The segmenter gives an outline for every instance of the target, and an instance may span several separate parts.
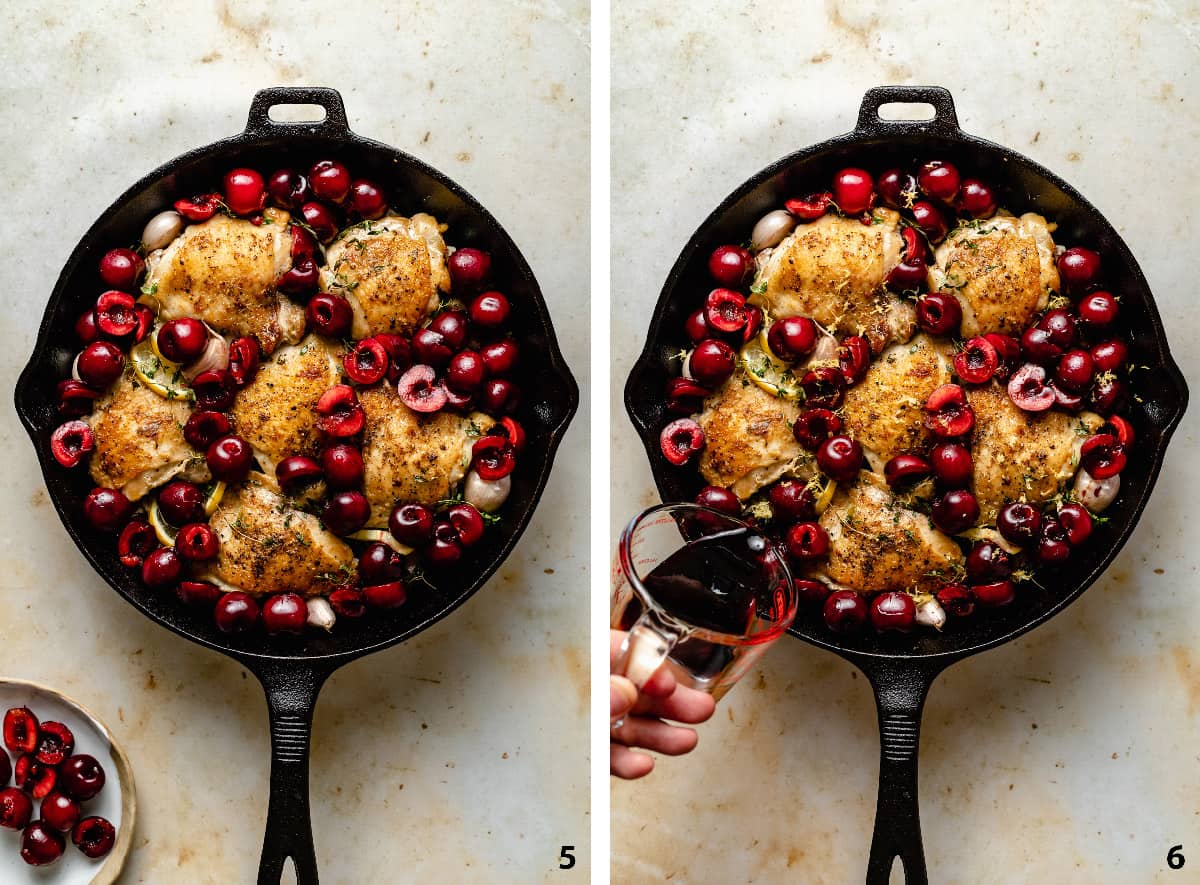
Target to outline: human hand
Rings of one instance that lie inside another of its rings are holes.
[[[610,675],[610,723],[624,716],[622,726],[610,732],[610,774],[626,779],[636,779],[648,774],[654,769],[655,759],[647,753],[634,751],[635,747],[674,756],[686,754],[696,747],[698,736],[694,729],[671,724],[665,720],[694,724],[705,722],[715,710],[715,701],[709,694],[678,684],[670,669],[664,666],[659,668],[639,692],[632,682],[623,676]],[[613,630],[610,634],[610,671],[619,656],[626,633]]]

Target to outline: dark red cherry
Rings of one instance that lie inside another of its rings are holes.
[[[227,435],[212,443],[206,453],[206,462],[214,478],[231,483],[240,481],[247,476],[253,463],[253,451],[250,445],[241,437],[234,435]]]
[[[1094,521],[1090,513],[1083,505],[1073,502],[1062,505],[1058,513],[1058,520],[1066,533],[1067,539],[1072,546],[1077,546],[1085,542],[1091,535]]]
[[[29,794],[16,787],[7,787],[0,790],[0,827],[13,830],[21,830],[28,824],[32,814],[33,805]]]
[[[829,438],[818,448],[817,457],[818,466],[827,476],[837,481],[848,481],[856,477],[863,464],[863,453],[861,445],[847,436],[840,435]]]
[[[911,205],[915,198],[918,186],[915,178],[912,174],[896,168],[892,168],[882,173],[877,180],[876,185],[879,196],[886,205],[894,209],[904,209]]]
[[[164,547],[156,550],[147,555],[142,565],[142,580],[150,588],[154,590],[164,590],[174,588],[182,575],[183,563],[175,548]]]
[[[276,478],[282,490],[287,494],[292,494],[300,490],[323,476],[323,471],[320,464],[313,458],[298,455],[285,458],[276,465]]]
[[[307,202],[302,205],[300,213],[305,223],[322,244],[328,244],[338,235],[338,223],[332,212],[324,204],[317,202]]]
[[[775,517],[781,519],[810,521],[816,518],[814,493],[805,482],[794,479],[784,479],[775,484],[768,490],[768,499]]]
[[[1091,330],[1096,331],[1104,331],[1116,321],[1119,311],[1119,305],[1117,299],[1112,293],[1105,291],[1095,291],[1083,297],[1080,301],[1077,308],[1081,322]]]
[[[186,441],[195,448],[205,450],[218,439],[229,434],[232,428],[232,424],[227,416],[220,412],[209,410],[200,410],[192,413],[185,424],[183,432]]]
[[[884,472],[885,480],[891,488],[896,489],[904,487],[920,481],[930,476],[932,471],[932,466],[928,460],[918,455],[909,453],[901,453],[891,458],[885,465]]]
[[[851,590],[840,590],[832,593],[826,598],[823,608],[823,618],[827,626],[835,632],[843,634],[852,634],[860,631],[868,619],[868,605],[862,596]]]
[[[1099,275],[1101,260],[1099,254],[1083,247],[1074,247],[1064,251],[1057,259],[1057,265],[1060,275],[1067,286],[1074,289],[1081,289],[1092,283]]]
[[[453,289],[456,294],[482,288],[490,273],[491,265],[491,257],[487,252],[466,246],[455,251],[447,261]]]
[[[395,550],[383,543],[376,542],[369,545],[360,556],[358,562],[358,572],[361,580],[367,584],[378,584],[396,580],[404,575],[404,558]]]
[[[345,201],[350,192],[352,182],[349,170],[339,161],[326,159],[316,162],[311,168],[308,175],[310,186],[315,196],[320,199],[339,204]]]
[[[274,204],[281,208],[288,209],[299,209],[308,198],[309,192],[308,180],[304,175],[292,169],[285,168],[273,172],[267,181],[267,191]]]
[[[144,267],[144,260],[132,249],[121,247],[108,251],[101,259],[99,265],[99,273],[102,281],[111,288],[127,291],[131,291],[136,287],[138,278]]]
[[[810,521],[795,524],[789,527],[784,537],[784,546],[790,556],[799,561],[808,561],[822,558],[828,555],[829,547],[829,538],[823,527],[815,522]]]
[[[158,495],[158,502],[161,515],[172,525],[181,526],[187,523],[199,521],[203,518],[205,505],[204,496],[200,488],[193,483],[181,480],[174,480],[162,488]]]
[[[733,349],[723,341],[709,339],[699,343],[693,351],[688,362],[691,375],[702,384],[708,387],[717,387],[733,374],[736,358]]]
[[[862,169],[850,167],[841,170],[835,174],[832,187],[833,199],[843,213],[849,215],[857,215],[870,208],[874,199],[874,182],[870,174]]]
[[[382,192],[376,184],[366,179],[357,179],[351,183],[350,198],[350,210],[363,219],[377,219],[386,214],[388,208],[387,201]]]
[[[389,521],[389,529],[394,537],[401,543],[413,547],[422,546],[432,538],[433,526],[433,513],[429,508],[419,504],[401,504],[393,509]]]
[[[93,756],[85,754],[70,756],[63,764],[60,773],[60,784],[67,794],[80,801],[89,800],[99,793],[106,781],[106,776],[103,768]]]
[[[990,541],[980,541],[972,546],[966,558],[966,570],[973,583],[989,583],[1009,578],[1012,572],[1012,565],[1010,556],[1002,547]]]
[[[325,448],[321,455],[320,468],[329,486],[334,489],[345,489],[357,487],[362,480],[364,469],[364,462],[360,451],[354,446],[343,443],[336,443]]]
[[[331,494],[322,511],[322,522],[337,535],[348,535],[364,526],[370,515],[370,505],[363,492],[348,490]]]
[[[303,597],[295,593],[283,593],[269,596],[262,608],[262,619],[264,627],[269,634],[289,633],[298,634],[303,632],[307,619],[307,607]]]
[[[993,216],[997,209],[997,201],[995,195],[990,186],[978,179],[967,179],[962,182],[958,198],[958,205],[961,210],[974,218],[982,219]]]
[[[1042,524],[1042,513],[1032,504],[1025,502],[1011,502],[1001,508],[997,517],[997,528],[1002,536],[1011,543],[1020,546],[1027,546],[1039,537]]]
[[[224,176],[223,189],[226,205],[235,215],[248,216],[260,211],[264,208],[267,194],[264,180],[261,174],[254,170],[246,168],[238,168],[230,171]]]
[[[930,452],[930,465],[933,473],[942,488],[964,488],[969,486],[973,479],[974,465],[970,450],[960,443],[946,442],[935,445]]]
[[[904,632],[911,630],[915,621],[916,609],[914,599],[905,592],[886,592],[878,595],[873,599],[871,607],[871,619],[873,627],[879,632],[895,631]]]
[[[833,203],[833,195],[831,191],[812,193],[800,198],[789,199],[785,201],[785,210],[802,221],[814,221],[826,214]]]
[[[61,792],[54,791],[47,795],[42,801],[40,807],[40,818],[48,825],[58,831],[69,831],[78,822],[81,812],[78,802]]]
[[[1015,588],[1012,582],[1006,579],[990,583],[976,585],[971,588],[975,600],[981,605],[988,607],[999,607],[1011,603],[1015,598]]]
[[[839,414],[827,408],[808,408],[801,412],[793,425],[793,434],[797,441],[809,451],[816,451],[826,439],[842,432],[845,422]]]
[[[953,202],[958,193],[961,179],[957,168],[950,163],[938,160],[934,160],[925,163],[919,169],[917,175],[918,184],[923,192],[934,199],[947,203]]]
[[[704,487],[696,496],[695,503],[726,514],[735,516],[739,515],[741,508],[740,502],[733,492],[727,488],[709,485]]]
[[[133,510],[133,505],[120,490],[100,487],[96,487],[86,497],[83,504],[83,511],[90,524],[99,531],[115,532],[122,528],[129,519]]]
[[[1082,391],[1091,383],[1094,373],[1094,364],[1088,351],[1082,350],[1073,350],[1066,353],[1059,361],[1055,375],[1058,382],[1071,391]]]
[[[753,256],[746,248],[733,245],[718,246],[711,254],[708,263],[709,273],[719,285],[730,288],[738,288],[747,282],[754,271],[755,265]]]
[[[937,243],[944,239],[949,230],[947,222],[942,212],[930,202],[920,201],[913,205],[911,210],[914,221],[931,243]]]
[[[226,592],[217,602],[214,611],[215,624],[223,633],[238,633],[247,631],[255,626],[258,622],[260,612],[259,607],[254,598],[241,591]]]
[[[1090,351],[1096,372],[1117,372],[1125,365],[1128,358],[1128,349],[1125,343],[1117,338],[1095,344]]]
[[[974,495],[966,490],[954,489],[947,492],[933,502],[931,514],[935,525],[947,534],[956,534],[973,526],[979,518],[980,512],[978,503]]]
[[[72,830],[72,843],[88,858],[95,859],[105,856],[110,853],[115,844],[116,836],[115,828],[107,819],[97,816],[90,816],[78,822]]]
[[[32,866],[44,866],[55,862],[61,857],[65,849],[65,841],[62,835],[54,830],[52,826],[40,820],[35,820],[24,829],[21,842],[20,855],[25,862]]]
[[[968,617],[974,612],[974,598],[966,586],[961,584],[951,583],[942,586],[935,595],[938,602],[949,615],[956,617]]]
[[[923,331],[936,335],[948,335],[957,332],[962,322],[962,308],[958,300],[950,293],[938,291],[928,293],[917,300],[916,312],[918,324]]]
[[[790,316],[778,319],[771,326],[768,332],[768,345],[773,353],[781,359],[789,362],[799,360],[811,354],[817,345],[818,329],[812,319],[802,316]]]
[[[341,338],[347,335],[352,327],[353,311],[346,299],[338,295],[322,291],[311,298],[305,308],[305,315],[309,328],[326,337],[333,338]]]
[[[511,310],[510,302],[503,294],[497,291],[488,291],[480,294],[472,301],[469,311],[470,320],[477,325],[486,328],[497,328],[503,326],[508,320]]]
[[[660,448],[664,456],[672,465],[681,466],[685,464],[701,451],[705,444],[705,436],[698,424],[690,418],[680,418],[668,424],[660,434]]]
[[[125,354],[114,344],[108,341],[101,340],[90,343],[82,350],[77,359],[76,367],[80,380],[85,384],[97,390],[104,390],[120,377],[125,365]]]

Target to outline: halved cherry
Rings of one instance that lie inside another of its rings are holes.
[[[962,348],[955,356],[953,362],[956,373],[961,380],[971,384],[984,384],[992,378],[999,366],[999,356],[994,346],[984,337],[976,337],[967,341]]]
[[[464,393],[455,389],[449,382],[445,380],[442,384],[446,397],[446,403],[447,407],[464,411],[471,409],[474,405],[476,392]],[[487,391],[485,389],[483,399],[487,400]],[[497,381],[501,384],[509,384],[504,381]],[[481,402],[481,407],[488,408]],[[494,411],[501,411],[504,409],[497,409]]]
[[[839,366],[847,385],[851,386],[859,382],[864,376],[870,364],[871,352],[869,343],[865,337],[857,335],[851,335],[842,340],[838,348],[838,356]]]
[[[825,530],[817,522],[802,522],[789,527],[785,536],[785,549],[792,558],[802,561],[807,561],[825,557],[829,551],[829,539]]]
[[[928,398],[924,406],[924,424],[927,429],[940,437],[952,437],[961,436],[969,432],[974,427],[974,414],[962,387],[956,384],[944,384],[935,389]]]
[[[1010,555],[1003,547],[991,541],[983,540],[975,543],[968,552],[965,562],[968,577],[974,582],[983,583],[1008,579],[1012,575],[1013,565]]]
[[[833,195],[831,191],[822,192],[809,194],[803,197],[786,200],[784,205],[786,210],[799,219],[805,221],[814,221],[825,215],[833,204]]]
[[[804,448],[815,452],[826,439],[841,432],[845,426],[841,416],[827,408],[808,408],[801,412],[793,425],[793,435]]]
[[[59,771],[56,767],[39,762],[29,752],[17,758],[14,768],[14,783],[24,791],[31,794],[34,799],[43,799],[52,792],[57,784]]]
[[[338,384],[328,389],[319,398],[316,409],[319,416],[318,425],[322,432],[334,437],[350,437],[360,433],[365,425],[365,416],[354,389],[347,385]],[[405,397],[402,389],[401,398]]]
[[[307,256],[295,260],[291,268],[281,274],[275,281],[276,288],[292,298],[303,300],[316,291],[319,286],[319,270],[313,257]]]
[[[917,229],[907,226],[901,229],[901,236],[903,244],[902,254],[905,262],[914,265],[924,265],[927,260],[927,253],[926,242]]]
[[[364,595],[359,588],[350,586],[336,588],[328,597],[331,606],[339,617],[352,618],[357,618],[365,614]]]
[[[13,753],[33,753],[37,746],[39,737],[39,720],[32,710],[27,707],[15,707],[7,710],[3,720],[3,740],[7,749]]]
[[[235,401],[236,391],[230,371],[219,369],[213,369],[202,372],[193,378],[191,385],[199,408],[206,411],[224,411],[229,409]]]
[[[134,310],[136,319],[136,323],[133,335],[133,339],[134,343],[139,343],[146,339],[154,325],[155,317],[154,311],[144,304],[136,304]]]
[[[1029,362],[1014,372],[1006,386],[1010,398],[1022,411],[1039,412],[1049,410],[1055,402],[1055,391],[1046,384],[1046,370],[1041,366]]]
[[[690,418],[680,418],[667,425],[660,434],[660,447],[664,456],[672,465],[682,466],[703,449],[705,444],[705,436],[698,424]]]
[[[131,568],[140,566],[147,555],[154,550],[157,545],[157,541],[154,530],[144,519],[133,519],[123,528],[118,540],[118,552],[119,558],[123,565]]]
[[[201,410],[191,414],[184,426],[183,433],[186,441],[195,448],[205,450],[216,440],[229,434],[232,428],[229,418],[221,412],[212,410]]]
[[[38,740],[34,754],[35,759],[45,765],[56,766],[60,764],[73,753],[75,742],[74,736],[70,728],[61,722],[53,721],[47,721],[40,724]]]
[[[191,523],[180,528],[175,541],[175,548],[178,554],[186,560],[198,562],[207,561],[215,558],[219,553],[220,545],[216,534],[210,526],[204,523]]]
[[[886,283],[891,291],[902,292],[918,292],[925,282],[927,274],[926,267],[923,262],[906,260],[891,267],[886,276]]]
[[[997,333],[987,333],[983,337],[992,345],[996,352],[999,360],[996,372],[996,377],[1002,380],[1006,380],[1016,366],[1020,358],[1021,350],[1021,343],[1013,336]]]
[[[1125,449],[1129,449],[1134,443],[1135,435],[1133,428],[1129,421],[1118,415],[1110,415],[1098,432],[1115,435],[1120,443]]]
[[[246,336],[235,339],[229,346],[229,362],[228,371],[232,382],[235,388],[240,389],[249,384],[255,377],[259,368],[261,360],[261,349],[258,342],[254,337]]]
[[[731,333],[739,331],[745,326],[747,319],[745,297],[738,292],[724,288],[712,289],[706,299],[705,308],[705,316],[708,327],[722,332]]]
[[[343,364],[348,375],[352,381],[365,385],[371,385],[381,380],[387,372],[390,362],[390,357],[383,343],[374,338],[364,338],[356,343],[353,349],[343,356]]]
[[[949,230],[947,222],[942,212],[934,205],[927,201],[918,201],[911,208],[914,221],[931,243],[938,243],[945,237]]]
[[[1077,546],[1083,543],[1090,537],[1093,527],[1093,520],[1091,514],[1083,505],[1074,502],[1062,505],[1058,513],[1058,520],[1067,534],[1067,539],[1072,546]]]
[[[515,452],[519,454],[524,450],[526,443],[526,432],[518,421],[509,416],[502,417],[497,425],[492,429],[492,433],[499,433],[508,439]]]
[[[100,295],[96,304],[96,322],[98,327],[104,334],[117,338],[128,335],[136,330],[139,318],[135,309],[136,303],[132,295],[121,291],[109,290]]]
[[[56,392],[58,399],[58,410],[61,414],[74,417],[82,416],[91,412],[95,401],[101,396],[100,392],[93,389],[81,382],[73,379],[66,379],[56,384]]]
[[[341,338],[350,332],[353,318],[353,311],[346,298],[327,292],[319,292],[310,299],[305,309],[305,314],[309,327],[320,334],[332,338]]]
[[[932,472],[932,466],[927,459],[919,455],[911,453],[902,453],[893,457],[885,464],[884,473],[885,479],[890,488],[896,489],[924,479],[930,476]]]
[[[980,605],[991,607],[997,607],[1009,604],[1015,599],[1015,589],[1013,583],[1009,580],[1003,580],[990,583],[975,585],[971,589],[975,599]]]
[[[414,411],[422,413],[433,413],[443,408],[447,403],[447,393],[445,388],[436,378],[436,373],[432,367],[427,365],[415,365],[408,369],[401,377],[398,383],[398,393],[403,403]]]
[[[1068,560],[1071,555],[1072,549],[1065,527],[1055,518],[1049,518],[1043,524],[1040,537],[1037,542],[1036,555],[1038,561],[1043,564],[1051,566],[1060,564]]]
[[[175,201],[174,209],[191,222],[202,222],[212,218],[222,205],[220,193],[207,193]]]
[[[836,409],[843,403],[847,384],[846,379],[840,369],[829,366],[817,366],[804,374],[800,381],[800,387],[804,391],[806,405],[813,408]]]
[[[404,604],[407,598],[406,587],[402,581],[393,581],[381,584],[364,586],[361,592],[362,599],[372,607],[385,609],[398,607]]]
[[[1124,448],[1116,436],[1109,434],[1097,434],[1084,441],[1080,450],[1080,464],[1093,478],[1102,480],[1115,476],[1123,470],[1127,460]]]
[[[389,333],[382,333],[373,337],[382,344],[389,357],[387,372],[388,383],[397,383],[402,374],[412,365],[411,345],[407,339],[400,335]]]
[[[1080,410],[1084,403],[1084,394],[1079,392],[1072,391],[1067,389],[1054,379],[1050,379],[1047,383],[1050,388],[1054,391],[1055,399],[1055,404],[1067,410],[1074,412]]]
[[[480,478],[486,480],[496,480],[508,475],[514,470],[516,462],[515,453],[507,438],[497,435],[487,435],[474,442],[472,449],[472,463]]]
[[[745,309],[746,311],[746,322],[741,332],[741,336],[743,343],[748,342],[758,336],[762,328],[764,321],[764,316],[763,312],[759,307],[752,305],[747,305]]]
[[[928,334],[943,335],[950,334],[958,330],[962,321],[962,308],[960,303],[952,293],[938,291],[928,293],[917,300],[916,310],[918,326]]]
[[[453,505],[446,511],[446,517],[450,523],[456,530],[460,540],[464,547],[470,547],[477,543],[483,537],[485,524],[480,512],[472,505],[466,502]]]
[[[90,425],[78,420],[70,420],[61,425],[53,431],[50,441],[51,452],[56,461],[65,468],[72,468],[79,464],[82,458],[95,449],[95,437]]]
[[[693,379],[680,376],[669,379],[666,390],[667,409],[675,414],[690,415],[700,411],[704,400],[711,392]]]
[[[176,594],[180,601],[186,604],[205,608],[211,610],[222,596],[222,591],[214,584],[208,581],[181,580],[176,589]]]
[[[280,461],[276,467],[276,477],[282,490],[290,494],[323,477],[322,466],[314,459],[306,456],[290,456]]]

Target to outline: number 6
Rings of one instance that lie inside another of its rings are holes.
[[[1169,851],[1167,857],[1167,862],[1170,869],[1175,870],[1183,868],[1185,864],[1185,858],[1181,851],[1183,845],[1175,845]]]

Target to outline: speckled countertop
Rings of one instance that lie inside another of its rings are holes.
[[[613,378],[622,381],[644,341],[644,325],[673,260],[700,221],[739,183],[783,154],[853,128],[863,91],[884,83],[934,83],[953,91],[962,128],[1021,151],[1063,174],[1108,216],[1134,251],[1154,291],[1177,358],[1188,378],[1200,377],[1194,257],[1200,193],[1193,152],[1200,137],[1200,7],[1195,2],[930,4],[835,2],[768,4],[625,3],[613,9]],[[1196,594],[1200,547],[1191,517],[1200,491],[1195,465],[1200,419],[1193,408],[1178,432],[1150,505],[1131,540],[1102,581],[1059,617],[1021,640],[953,667],[935,684],[925,714],[921,759],[922,820],[932,881],[942,883],[1076,882],[1080,883],[1200,882],[1200,767],[1196,737],[1200,716],[1200,608]],[[762,668],[725,699],[692,757],[663,760],[648,780],[613,787],[613,882],[862,882],[874,810],[878,749],[874,708],[867,685],[848,664],[792,639],[770,651]],[[619,385],[611,391],[616,466],[611,531],[656,497],[644,457],[621,407]],[[1182,842],[1188,862],[1180,871],[1167,870],[1167,850]]]
[[[3,239],[18,248],[0,273],[0,376],[10,389],[32,345],[43,304],[69,252],[96,216],[135,179],[181,152],[242,130],[252,93],[263,86],[317,84],[341,89],[354,130],[411,152],[454,177],[494,212],[523,250],[543,287],[564,350],[586,394],[588,242],[588,8],[584,2],[515,2],[452,10],[441,4],[364,2],[202,2],[173,6],[147,3],[3,4],[0,26],[7,34],[0,85],[0,153],[6,162]],[[587,510],[574,490],[587,485],[588,437],[578,418],[563,444],[540,508],[515,553],[483,590],[454,615],[409,643],[355,663],[325,685],[315,721],[312,796],[322,882],[467,881],[527,883],[564,877],[556,868],[560,844],[578,845],[578,881],[586,881],[588,828],[586,607]],[[266,810],[268,739],[262,691],[237,664],[180,640],[137,614],[88,569],[49,505],[31,449],[7,395],[0,400],[0,439],[6,464],[0,479],[0,674],[48,683],[80,699],[106,721],[133,761],[139,790],[139,823],[124,883],[244,883],[255,877]]]

